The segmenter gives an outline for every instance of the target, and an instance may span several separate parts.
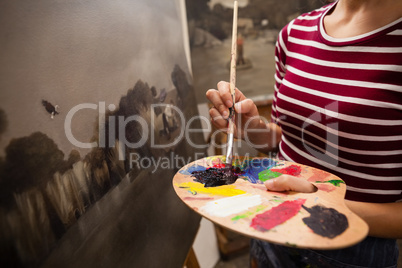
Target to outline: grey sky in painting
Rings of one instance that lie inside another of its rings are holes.
[[[88,103],[97,104],[101,102],[118,105],[120,98],[140,79],[159,90],[165,88],[169,91],[174,87],[169,77],[175,64],[179,64],[183,70],[188,71],[187,61],[178,40],[183,38],[181,25],[178,19],[180,15],[178,1],[150,0],[146,1],[118,0],[114,1],[106,0],[89,1],[79,0],[62,1],[58,0],[40,0],[34,1],[12,0],[2,0],[0,4],[0,107],[7,115],[7,129],[0,137],[0,156],[4,156],[4,149],[12,138],[26,136],[36,131],[41,131],[54,140],[66,155],[73,149],[77,149],[67,140],[64,130],[65,117],[71,108],[79,104]],[[77,113],[73,119],[73,135],[82,142],[88,142],[93,134],[98,111],[87,109]],[[60,106],[60,114],[51,119],[41,104],[42,98]],[[159,9],[161,16],[156,17],[150,15]],[[168,29],[176,29],[174,36]]]

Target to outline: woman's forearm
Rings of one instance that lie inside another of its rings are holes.
[[[360,202],[345,200],[346,205],[348,206],[351,211],[355,213],[363,219],[369,226],[369,235],[378,237],[389,238],[402,238],[402,203],[370,203]]]

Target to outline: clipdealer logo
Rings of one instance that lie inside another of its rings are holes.
[[[212,128],[211,123],[208,117],[197,115],[190,118],[187,121],[183,113],[178,107],[171,104],[150,104],[151,113],[145,118],[138,114],[130,116],[107,114],[107,110],[111,112],[116,111],[116,107],[113,103],[107,106],[105,102],[99,102],[98,104],[92,103],[84,103],[76,105],[67,113],[64,123],[65,134],[70,143],[75,146],[82,149],[101,148],[113,148],[117,146],[120,160],[124,161],[126,157],[126,148],[137,149],[147,144],[154,149],[163,149],[175,147],[184,137],[189,145],[195,149],[206,149],[211,146],[215,148],[223,149],[227,146],[219,141],[218,134],[227,132],[224,130],[217,129],[212,133]],[[98,127],[99,131],[97,141],[85,142],[79,140],[72,134],[72,121],[77,113],[87,109],[98,111]],[[165,111],[168,109],[177,119],[178,129],[173,136],[161,143],[155,134],[162,126],[160,120],[154,110]],[[251,146],[257,148],[264,145],[256,145],[251,142],[248,136],[249,133],[258,132],[262,130],[255,130],[250,127],[248,122],[243,123],[239,121],[236,123],[244,125],[242,134],[246,143]],[[126,128],[132,122],[136,122],[139,140],[133,142],[128,140],[126,136]],[[198,144],[193,141],[192,134],[198,133],[202,134],[205,132],[210,133],[210,143],[205,142]],[[138,154],[133,154],[129,160],[133,165],[137,165],[139,161]],[[204,122],[203,127],[194,127],[197,120]],[[267,119],[260,116],[259,119],[267,123]],[[147,162],[163,161],[155,159]],[[105,128],[107,122],[109,128]],[[240,116],[237,120],[241,120]]]
[[[175,112],[181,127],[177,135],[173,137],[166,143],[158,143],[155,134],[157,126],[157,117],[153,111],[150,115],[150,121],[145,120],[142,116],[138,115],[125,116],[121,115],[110,115],[106,118],[106,106],[105,102],[99,102],[99,104],[89,103],[85,103],[77,105],[70,110],[66,116],[64,124],[64,128],[66,136],[70,143],[79,148],[88,149],[98,147],[102,148],[109,147],[114,147],[116,144],[115,140],[118,140],[119,152],[119,160],[125,160],[125,153],[126,147],[133,149],[140,148],[149,142],[151,148],[162,149],[176,146],[184,137],[189,145],[198,149],[207,149],[211,144],[198,144],[193,141],[191,137],[191,133],[202,133],[206,131],[210,132],[212,128],[208,119],[202,116],[195,116],[189,119],[186,124],[184,113],[177,107],[170,104],[151,104],[151,112],[158,108],[166,109],[168,107]],[[72,134],[72,122],[75,115],[80,111],[85,109],[98,110],[98,116],[99,120],[98,125],[99,132],[97,141],[87,142],[80,141]],[[128,124],[133,122],[137,123],[140,134],[139,140],[134,142],[127,140],[126,135],[126,129]],[[196,120],[203,120],[208,126],[200,129],[192,127]],[[107,107],[111,113],[116,109],[115,105],[111,104]],[[106,132],[106,120],[109,126],[107,134]]]

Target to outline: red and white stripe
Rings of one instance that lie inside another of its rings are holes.
[[[394,202],[402,200],[402,18],[376,30],[356,37],[339,39],[328,36],[323,29],[322,23],[324,15],[337,3],[333,3],[321,9],[302,15],[291,22],[280,32],[276,46],[276,59],[275,90],[272,113],[272,119],[282,127],[283,135],[280,147],[280,155],[287,160],[324,169],[342,178],[347,184],[346,199],[368,202]]]

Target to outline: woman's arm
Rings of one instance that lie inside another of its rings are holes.
[[[369,203],[353,201],[345,200],[347,207],[353,212],[362,218],[369,226],[369,235],[378,237],[389,238],[402,238],[402,203]]]

